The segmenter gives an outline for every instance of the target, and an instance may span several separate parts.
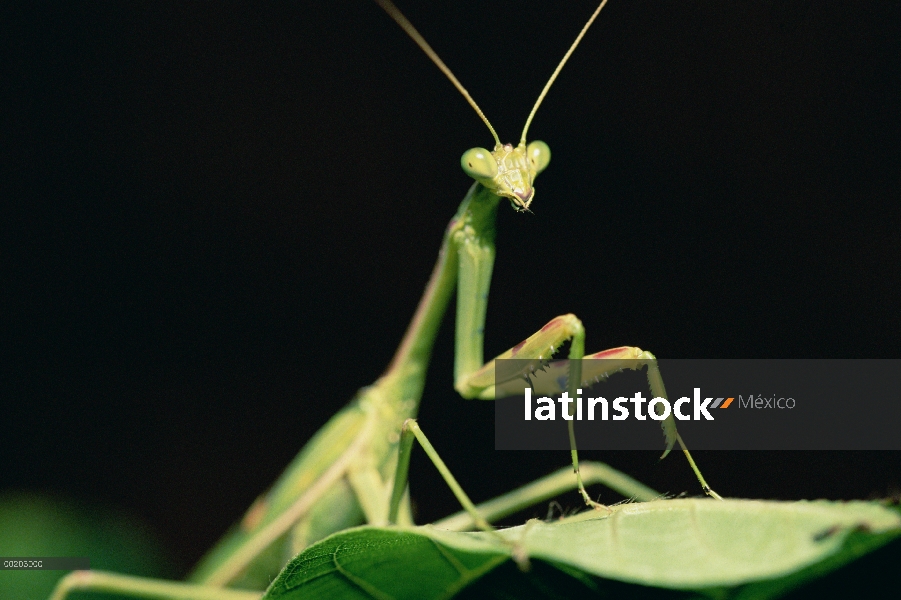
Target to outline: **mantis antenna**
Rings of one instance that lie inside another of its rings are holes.
[[[559,63],[541,92],[526,121],[522,132],[520,142],[525,144],[527,131],[536,112],[560,72],[576,48],[607,2],[607,0],[602,0],[599,5],[584,26]]]
[[[496,132],[479,106],[451,71],[410,22],[390,0],[375,0],[416,43],[451,82],[465,98],[488,127],[498,147],[502,145]],[[558,75],[608,0],[603,0],[586,23],[548,80],[529,114],[522,132],[520,142],[524,144],[526,140],[527,131],[536,112]]]
[[[495,130],[483,112],[472,97],[442,60],[410,22],[390,0],[375,0],[391,17],[414,41],[446,76],[470,104],[489,129],[495,140],[497,145],[502,145]]]

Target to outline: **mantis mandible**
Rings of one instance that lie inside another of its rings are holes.
[[[483,334],[494,256],[495,216],[503,198],[518,212],[528,212],[536,197],[534,179],[550,164],[550,149],[541,141],[526,142],[532,118],[562,68],[604,6],[603,0],[589,19],[539,95],[516,144],[504,144],[473,99],[415,29],[388,0],[376,0],[452,82],[487,125],[494,139],[494,149],[474,148],[464,153],[460,165],[475,181],[447,227],[434,270],[411,323],[385,373],[328,422],[303,449],[275,485],[250,508],[239,525],[205,557],[186,584],[169,583],[94,572],[75,572],[61,582],[52,598],[61,599],[71,590],[87,588],[153,597],[231,598],[243,600],[260,596],[255,592],[222,589],[231,586],[261,589],[290,556],[331,533],[364,522],[380,524],[413,522],[397,452],[402,440],[411,442],[410,431],[428,448],[427,442],[414,422],[436,333],[455,287],[457,292],[454,388],[466,399],[494,399],[494,361],[483,361]],[[637,359],[646,362],[652,395],[666,396],[653,354],[635,347],[622,347],[585,355],[585,328],[574,314],[558,316],[497,358],[545,359],[569,341],[572,369],[568,377],[571,396],[580,384],[582,358]],[[475,526],[490,530],[489,521],[541,500],[547,494],[524,490],[512,493],[504,502],[474,507],[460,490],[454,489],[469,514],[452,522],[458,528]],[[587,495],[586,481],[607,481],[609,473],[592,465],[580,469],[574,435],[571,429],[573,475],[565,471],[547,478],[560,490],[576,486],[586,505],[601,511],[607,508]],[[668,453],[678,442],[706,493],[718,497],[708,486],[678,434],[672,417],[663,423]],[[445,473],[451,487],[457,484]]]

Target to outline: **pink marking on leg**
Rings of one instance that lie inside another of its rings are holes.
[[[511,349],[511,358],[515,356],[527,342],[529,340],[524,340],[518,344]]]
[[[589,359],[600,359],[623,358],[635,358],[635,354],[632,347],[620,347],[606,350],[583,357]]]
[[[557,317],[542,327],[541,332],[544,332],[550,329],[561,326],[562,319],[561,317]]]

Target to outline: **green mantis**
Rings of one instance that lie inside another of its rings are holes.
[[[62,598],[67,588],[89,587],[155,595],[185,594],[196,598],[225,597],[221,586],[261,587],[291,554],[333,532],[362,521],[379,524],[411,521],[411,511],[403,495],[403,480],[395,479],[402,425],[416,415],[425,380],[425,372],[438,328],[453,291],[457,287],[455,388],[465,398],[493,399],[493,362],[483,362],[483,335],[494,256],[494,224],[497,209],[508,201],[518,212],[530,209],[535,198],[535,177],[549,165],[549,148],[541,142],[525,143],[529,125],[556,72],[527,120],[519,143],[504,145],[496,134],[494,151],[477,148],[465,153],[461,162],[466,172],[476,181],[448,226],[433,274],[405,336],[385,374],[371,386],[362,389],[352,404],[336,415],[305,447],[272,490],[251,507],[238,527],[206,557],[192,577],[195,586],[183,587],[80,574],[68,578],[56,596]],[[558,316],[501,356],[547,358],[568,341],[570,359],[585,357],[585,329],[574,314]],[[637,348],[623,347],[597,354],[607,357],[647,360],[652,394],[666,395],[652,355]],[[576,473],[574,480],[586,504],[601,510],[605,509],[585,491],[574,445],[571,456]],[[666,424],[667,453],[678,441],[691,462],[672,421]],[[414,31],[389,3],[380,3],[415,38]],[[570,375],[571,394],[581,379],[575,369]],[[473,508],[472,520],[485,529],[490,529]],[[602,2],[577,39],[577,43],[603,7]],[[235,598],[254,597],[253,593],[229,592]],[[533,499],[523,495],[514,500],[520,506]],[[705,491],[712,493],[691,461]],[[462,86],[443,68],[464,95]],[[433,54],[429,55],[440,67],[444,65]]]

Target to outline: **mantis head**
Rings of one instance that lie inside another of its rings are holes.
[[[579,43],[608,0],[602,0],[559,63],[539,95],[524,125],[519,144],[514,148],[512,144],[502,144],[495,130],[475,101],[451,71],[408,20],[390,0],[375,0],[415,42],[445,75],[472,107],[489,129],[496,143],[493,152],[483,148],[473,148],[465,152],[461,159],[462,169],[471,177],[498,196],[507,197],[516,211],[528,211],[535,194],[533,182],[536,176],[548,166],[550,159],[550,149],[544,142],[534,141],[526,145],[526,136],[533,117],[556,78]]]
[[[550,150],[547,144],[541,141],[533,141],[527,145],[522,141],[514,148],[512,144],[496,145],[493,151],[482,148],[473,148],[465,152],[461,158],[461,165],[465,173],[497,195],[508,198],[516,211],[527,211],[535,195],[534,178],[548,166],[550,159]]]

